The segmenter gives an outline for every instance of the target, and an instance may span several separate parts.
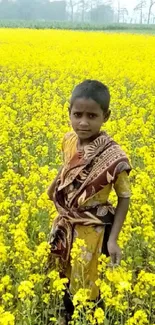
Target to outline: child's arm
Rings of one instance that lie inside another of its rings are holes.
[[[109,253],[111,257],[113,265],[115,263],[119,264],[121,257],[121,251],[117,243],[117,241],[118,237],[123,225],[126,216],[129,208],[130,197],[131,195],[129,178],[127,172],[125,171],[119,174],[114,186],[118,199],[118,201],[116,209],[114,221],[109,238],[108,242],[107,244]]]
[[[61,167],[56,177],[49,187],[48,186],[47,194],[49,197],[49,199],[53,201],[53,195],[56,183],[61,173],[63,167]]]
[[[116,209],[115,217],[111,232],[109,238],[107,245],[108,247],[108,251],[111,257],[113,265],[114,264],[116,263],[119,264],[121,257],[121,251],[117,243],[118,236],[121,230],[126,216],[128,211],[129,206],[130,198],[124,198],[118,197],[118,203]]]

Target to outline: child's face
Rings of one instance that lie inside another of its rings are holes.
[[[108,118],[104,114],[99,104],[97,103],[92,99],[81,98],[77,98],[74,102],[74,103],[71,109],[70,116],[71,123],[74,130],[78,136],[80,140],[88,140],[92,137],[98,134],[100,130],[102,125]]]

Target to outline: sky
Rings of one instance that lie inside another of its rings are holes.
[[[134,0],[120,0],[120,3],[121,7],[125,7],[132,10],[136,5],[138,1]],[[115,6],[116,4],[117,6],[118,1],[116,0],[113,1]]]
[[[141,0],[120,0],[120,4],[122,8],[123,8],[123,7],[128,9],[131,14],[133,10],[140,1]],[[117,6],[118,4],[118,0],[113,0],[114,6]],[[153,8],[152,7],[152,12],[154,12],[155,10],[155,4]],[[146,1],[149,5],[150,1],[150,0],[146,0]]]

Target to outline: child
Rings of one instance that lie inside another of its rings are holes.
[[[86,263],[84,274],[84,278],[85,287],[91,289],[90,299],[94,300],[99,296],[98,288],[94,285],[97,278],[97,261],[101,253],[111,256],[111,260],[113,264],[120,262],[121,256],[121,251],[117,243],[117,240],[129,207],[130,187],[128,177],[131,168],[128,160],[125,154],[117,143],[112,140],[101,128],[110,116],[109,104],[110,102],[110,96],[108,88],[100,82],[95,80],[87,80],[76,86],[72,94],[69,109],[70,119],[74,132],[69,133],[64,137],[63,144],[64,165],[53,184],[49,187],[48,192],[49,198],[53,200],[58,211],[59,215],[54,222],[50,236],[51,252],[54,255],[59,256],[63,266],[65,275],[69,280],[69,290],[73,294],[78,290],[76,278],[78,278],[78,260],[73,267],[70,264],[70,254],[72,245],[76,238],[84,239],[87,246]],[[108,198],[113,185],[118,198],[116,210],[109,203]],[[66,296],[65,303],[67,311],[74,312],[71,303]]]

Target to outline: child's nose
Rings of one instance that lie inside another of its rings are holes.
[[[88,120],[86,118],[82,118],[80,122],[80,124],[82,127],[87,126],[89,125]]]

